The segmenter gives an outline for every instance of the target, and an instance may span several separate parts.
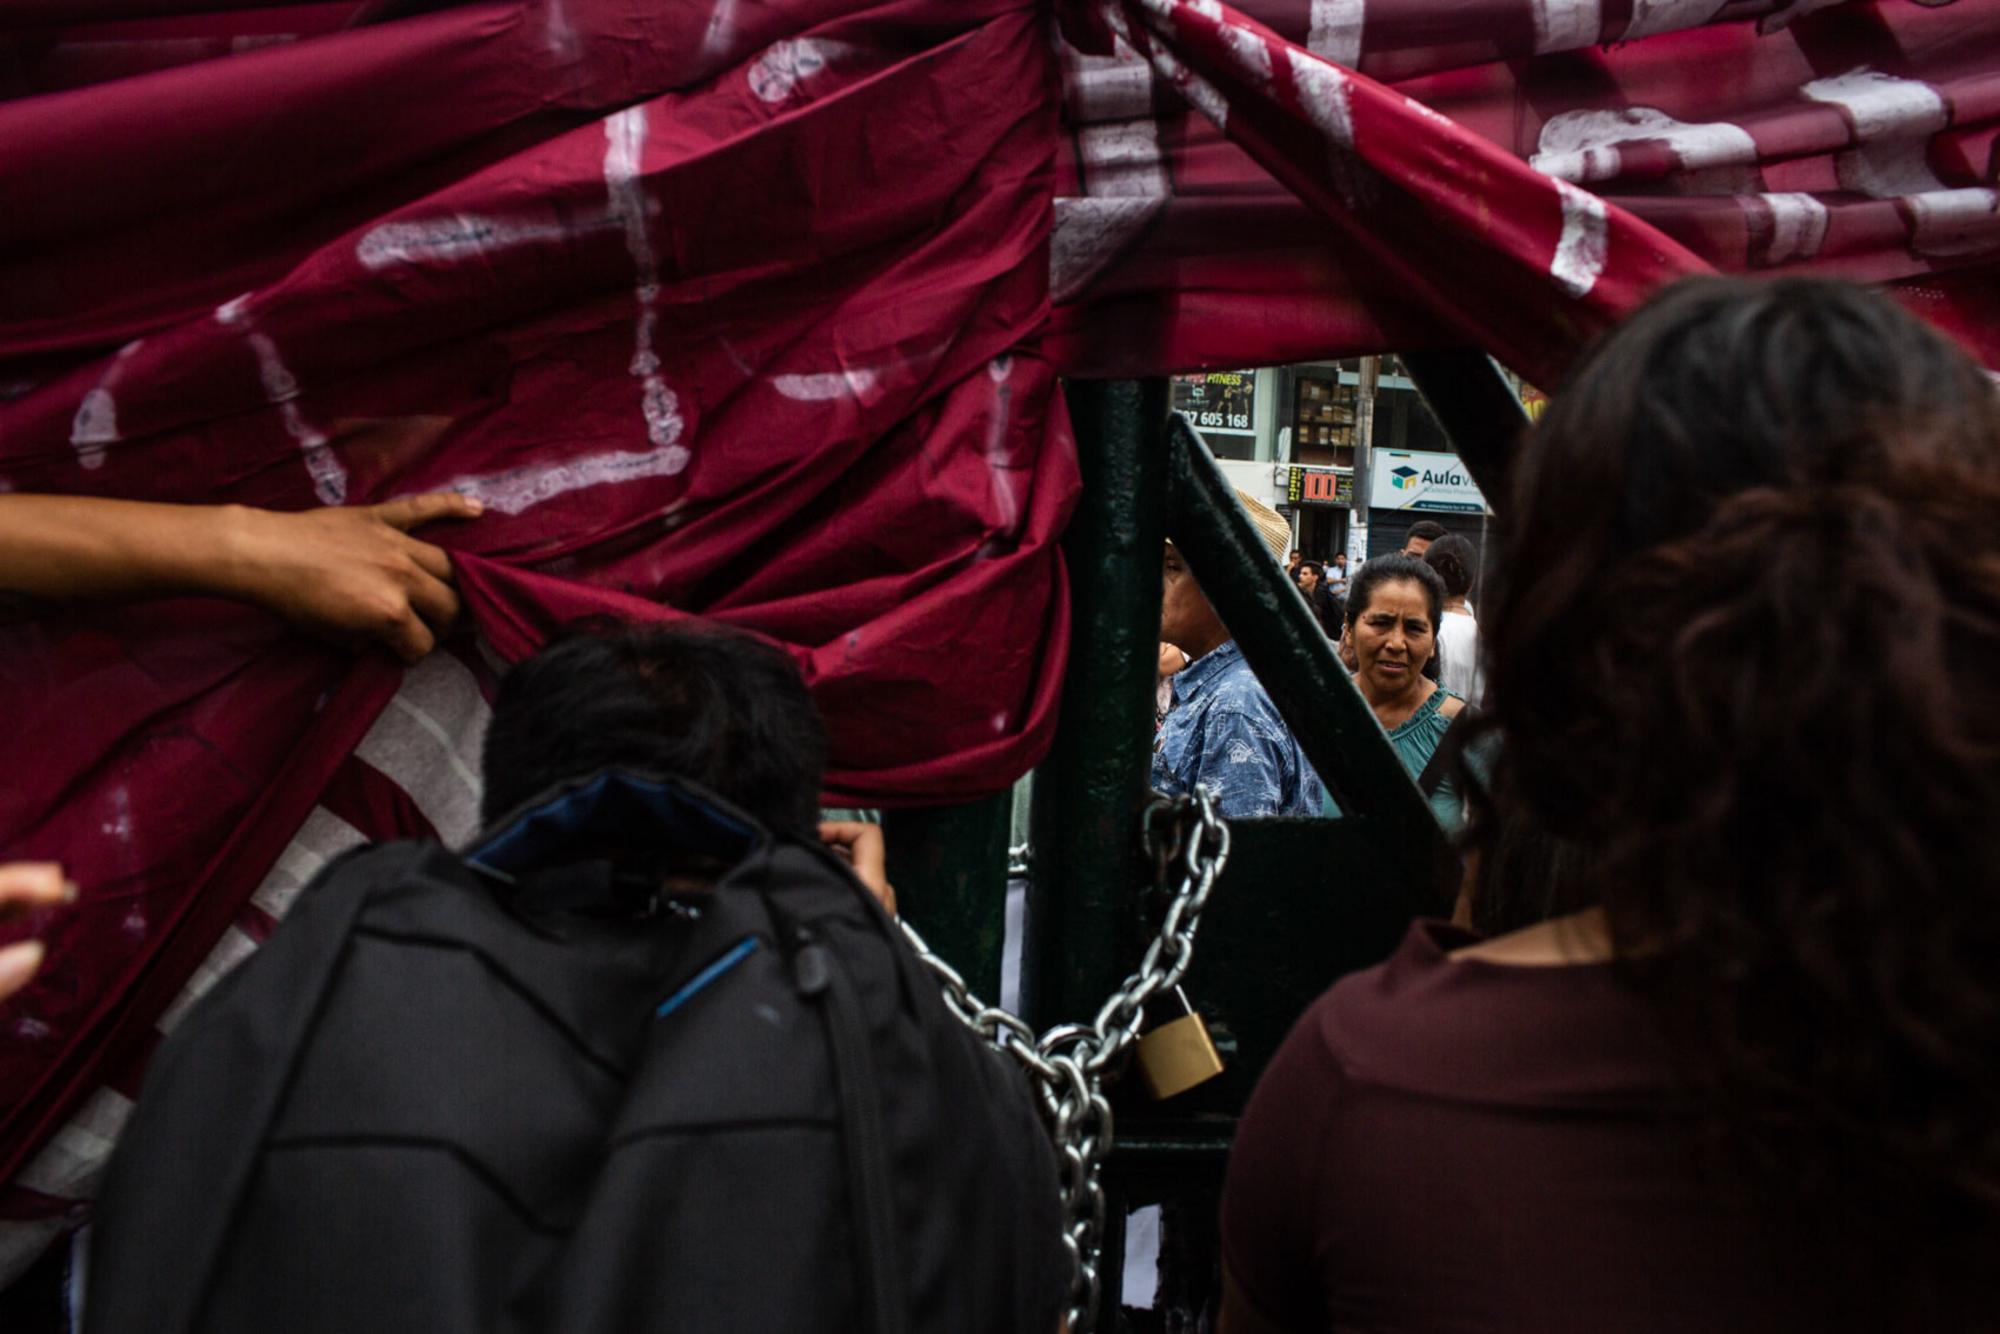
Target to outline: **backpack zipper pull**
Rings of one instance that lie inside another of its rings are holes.
[[[815,999],[826,990],[830,981],[830,962],[824,945],[808,930],[801,928],[794,937],[797,948],[792,960],[795,987],[800,995]]]

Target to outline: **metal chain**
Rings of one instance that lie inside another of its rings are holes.
[[[1156,799],[1146,810],[1143,828],[1146,851],[1155,859],[1163,888],[1177,869],[1181,879],[1138,966],[1106,1000],[1089,1024],[1062,1024],[1038,1036],[1021,1018],[972,994],[960,973],[931,951],[918,932],[905,921],[902,929],[920,961],[938,978],[945,1002],[976,1034],[1021,1066],[1040,1102],[1057,1155],[1059,1183],[1067,1222],[1063,1239],[1072,1265],[1069,1329],[1075,1334],[1089,1334],[1100,1295],[1100,1252],[1106,1215],[1100,1170],[1114,1143],[1113,1113],[1102,1088],[1107,1070],[1136,1042],[1149,999],[1178,985],[1188,968],[1202,912],[1229,854],[1230,830],[1216,813],[1212,791],[1199,787],[1193,795]]]

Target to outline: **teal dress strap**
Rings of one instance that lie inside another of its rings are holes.
[[[1388,738],[1400,761],[1413,780],[1421,775],[1454,720],[1441,712],[1446,700],[1460,697],[1440,685],[1407,720],[1388,733]],[[1434,812],[1447,832],[1456,833],[1464,822],[1464,802],[1455,782],[1448,776],[1428,798]],[[1336,817],[1340,813],[1329,794],[1324,800],[1323,813]]]

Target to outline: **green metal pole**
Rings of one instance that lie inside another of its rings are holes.
[[[1022,979],[1023,1010],[1036,1028],[1089,1019],[1136,959],[1139,893],[1149,879],[1139,844],[1140,817],[1148,791],[1157,664],[1165,492],[1163,448],[1169,401],[1164,379],[1072,382],[1065,388],[1078,445],[1084,492],[1063,543],[1072,603],[1072,633],[1056,742],[1036,774],[1032,806],[1033,871]]]
[[[999,998],[1012,793],[1006,792],[964,805],[886,811],[883,818],[890,882],[897,892],[900,910],[944,959],[958,969],[976,994],[996,1003]]]
[[[1504,502],[1508,467],[1514,447],[1529,421],[1524,408],[1490,358],[1476,347],[1405,353],[1402,358],[1409,375],[1488,501],[1497,505]]]

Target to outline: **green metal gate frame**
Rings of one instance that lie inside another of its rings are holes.
[[[1413,917],[1449,909],[1458,864],[1446,838],[1327,639],[1246,517],[1198,432],[1169,408],[1166,380],[1072,381],[1066,387],[1084,485],[1079,507],[1063,540],[1072,597],[1072,640],[1056,739],[1033,784],[1031,880],[1022,979],[1022,1011],[1037,1029],[1089,1018],[1136,963],[1160,909],[1139,838],[1150,769],[1163,541],[1170,535],[1344,814],[1339,820],[1274,819],[1234,823],[1231,859],[1206,912],[1184,989],[1206,1018],[1229,1067],[1221,1077],[1163,1103],[1123,1084],[1112,1091],[1119,1135],[1107,1170],[1109,1254],[1122,1247],[1123,1205],[1164,1201],[1182,1263],[1169,1283],[1196,1309],[1213,1295],[1215,1194],[1236,1118],[1263,1068],[1301,1010],[1339,976],[1387,957]],[[998,995],[1011,799],[1005,794],[965,805],[886,814],[891,876],[911,920],[981,995]],[[1403,354],[1413,380],[1487,496],[1503,496],[1507,454],[1525,418],[1518,400],[1483,352],[1455,350]],[[1116,1312],[1120,1299],[1118,1265],[1105,1272],[1104,1310]]]

